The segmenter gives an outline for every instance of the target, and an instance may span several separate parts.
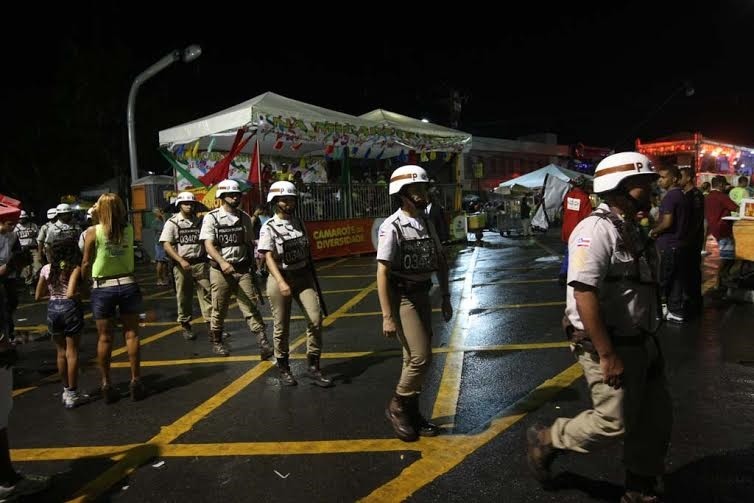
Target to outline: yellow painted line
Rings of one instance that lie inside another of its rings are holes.
[[[279,455],[283,453],[290,455],[377,452],[392,452],[421,451],[426,450],[430,442],[421,442],[410,444],[397,439],[354,439],[348,440],[272,442],[227,443],[205,444],[172,444],[163,446],[161,455],[165,457],[225,456],[250,456]]]
[[[49,326],[40,324],[38,325],[15,326],[15,330],[21,332],[46,332]]]
[[[539,240],[535,239],[533,241],[540,247],[544,250],[551,255],[561,255],[564,253],[562,252],[558,252],[554,250],[548,246],[542,243]]]
[[[532,411],[554,398],[557,393],[570,386],[583,374],[579,364],[575,364],[553,378],[546,381],[509,408],[500,416],[492,421],[488,428],[476,435],[439,436],[434,438],[437,448],[422,452],[422,458],[404,469],[397,477],[375,490],[360,501],[365,502],[405,501],[418,490],[454,468],[475,451],[505,431]],[[427,439],[423,439],[418,443],[424,443]]]
[[[122,454],[129,450],[139,446],[141,444],[127,444],[129,445],[106,446],[81,446],[73,447],[41,448],[11,449],[11,456],[14,462],[31,461],[69,460],[90,457],[109,457],[115,455]]]
[[[481,307],[472,309],[475,311],[489,311],[493,310],[514,309],[522,308],[543,307],[562,306],[567,303],[564,301],[551,301],[547,302],[532,303],[516,304],[506,304],[494,306]]]
[[[460,352],[485,352],[508,351],[520,351],[544,349],[567,348],[571,344],[567,342],[553,342],[551,343],[531,343],[484,346],[444,347],[432,348],[432,354],[440,354]],[[242,356],[216,357],[196,358],[172,360],[151,360],[141,361],[141,367],[151,367],[185,365],[222,363],[259,362],[259,355],[244,355]],[[335,359],[353,359],[372,355],[376,356],[397,355],[403,353],[399,348],[394,350],[353,352],[321,353],[322,360]],[[112,362],[111,368],[129,368],[129,362]],[[290,359],[306,359],[306,354],[291,354]]]
[[[335,261],[329,264],[324,265],[318,268],[317,267],[317,271],[325,270],[331,268],[348,260],[351,257],[345,257],[347,258],[342,258]]]
[[[443,425],[448,426],[453,424],[460,392],[460,385],[464,356],[463,352],[449,353],[445,360],[443,371],[432,413],[432,418]],[[467,332],[469,317],[469,309],[473,302],[473,279],[480,248],[474,248],[465,276],[464,284],[454,321],[448,346],[462,346]]]
[[[355,278],[374,278],[376,274],[372,273],[374,274],[351,275],[319,275],[320,280],[321,279],[332,279]]]
[[[76,493],[72,501],[89,501],[94,500],[116,483],[153,457],[158,449],[157,445],[168,444],[190,430],[197,423],[237,394],[273,366],[270,362],[265,361],[258,364],[194,409],[170,425],[162,428],[159,434],[152,438],[144,445],[145,449],[133,449],[124,458],[95,479],[90,482]],[[323,326],[328,326],[335,322],[341,315],[349,310],[376,288],[376,280],[345,303],[333,313],[323,320]],[[299,346],[306,342],[306,336],[302,335],[292,343],[290,348],[291,352]]]
[[[342,289],[338,290],[326,290],[321,293],[325,294],[332,293],[330,294],[339,293],[349,293],[354,292],[361,291],[361,289]]]
[[[483,283],[473,285],[474,287],[483,286],[503,284],[518,284],[541,283],[547,283],[556,282],[558,278],[554,278],[550,279],[545,279],[523,280],[505,280]]]
[[[170,290],[162,291],[154,294],[148,295],[143,297],[145,300],[158,298],[161,297],[169,295],[167,294],[174,295],[175,295],[175,293],[172,289]]]
[[[37,388],[37,386],[33,386],[31,387],[15,389],[12,391],[12,395],[15,399],[15,397],[32,390]]]

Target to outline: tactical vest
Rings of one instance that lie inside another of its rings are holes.
[[[618,233],[620,238],[618,245],[619,249],[622,245],[628,253],[633,257],[633,268],[629,271],[622,274],[608,275],[605,279],[606,282],[611,282],[626,281],[646,285],[657,286],[657,281],[653,267],[656,262],[652,254],[652,248],[648,240],[642,243],[642,239],[637,229],[632,229],[620,218],[612,212],[607,212],[601,209],[597,209],[589,216],[593,216],[610,221]]]
[[[403,233],[397,219],[391,223],[396,230],[398,239],[399,249],[399,264],[398,268],[392,268],[396,272],[411,274],[423,274],[435,272],[439,269],[438,252],[428,223],[425,219],[423,222],[428,232],[428,236],[424,238],[407,239]]]
[[[303,222],[296,220],[299,224],[303,233],[302,235],[294,238],[289,236],[284,236],[272,225],[273,219],[265,223],[273,233],[282,239],[283,254],[282,255],[282,262],[287,268],[309,260],[310,255],[309,240],[308,240]]]

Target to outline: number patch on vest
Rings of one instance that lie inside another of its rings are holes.
[[[431,238],[425,238],[423,239],[405,240],[401,242],[401,254],[400,258],[401,264],[401,271],[409,273],[428,273],[438,270],[438,262],[434,243]]]
[[[193,227],[191,228],[179,228],[178,233],[178,243],[181,245],[194,245],[199,243],[200,228]]]
[[[307,239],[304,235],[299,237],[283,241],[283,262],[288,266],[307,260],[309,244]]]
[[[238,226],[218,227],[217,230],[218,243],[220,247],[225,247],[240,246],[245,244],[244,237],[244,229],[242,225],[236,225]]]

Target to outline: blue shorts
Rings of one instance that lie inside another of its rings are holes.
[[[718,240],[719,254],[720,259],[727,260],[735,260],[735,246],[733,238],[721,238]]]
[[[160,262],[167,262],[168,260],[167,255],[163,247],[162,243],[158,243],[156,244],[155,245],[155,261]]]
[[[48,304],[47,320],[48,328],[48,332],[53,336],[73,336],[79,334],[83,328],[83,309],[80,303],[74,299],[51,299]]]
[[[95,321],[114,318],[116,314],[116,308],[118,308],[120,315],[131,314],[140,314],[143,309],[141,292],[137,283],[129,283],[129,284],[98,288],[91,289],[91,307]]]

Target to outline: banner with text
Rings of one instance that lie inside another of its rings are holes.
[[[327,221],[319,221],[305,222],[311,242],[311,248],[313,259],[318,259],[336,257],[344,257],[359,254],[376,252],[378,228],[385,218],[366,218],[358,219]]]

